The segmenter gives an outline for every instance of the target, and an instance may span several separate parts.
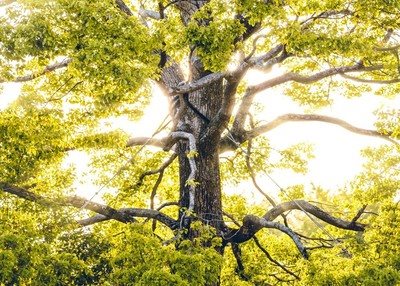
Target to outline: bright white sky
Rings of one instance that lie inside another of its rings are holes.
[[[367,146],[375,146],[388,143],[381,139],[354,134],[337,126],[324,123],[310,122],[301,122],[297,123],[287,123],[267,133],[267,137],[274,148],[281,150],[295,143],[306,142],[313,144],[315,157],[309,164],[309,172],[305,175],[296,174],[290,171],[277,171],[270,175],[283,187],[295,184],[305,184],[307,190],[313,183],[334,191],[343,185],[361,170],[363,161],[360,155],[360,150]],[[338,117],[358,127],[373,129],[373,123],[375,119],[372,112],[380,106],[400,106],[399,98],[391,100],[370,95],[352,99],[346,99],[338,95],[331,95],[335,103],[331,106],[320,111],[317,113]],[[166,98],[155,87],[153,99],[145,112],[142,122],[134,123],[123,120],[117,120],[113,126],[124,130],[133,136],[150,136],[168,113],[168,106]],[[262,118],[268,121],[280,115],[287,113],[301,113],[301,108],[287,97],[277,92],[271,94],[267,91],[258,95],[256,99],[266,105]],[[83,174],[87,169],[88,162],[81,152],[72,152],[70,158],[66,161],[66,165],[75,165],[78,171],[82,173],[83,180],[75,184],[79,194],[89,198],[99,188],[92,185]],[[3,84],[4,89],[0,99],[0,110],[4,108],[17,97],[20,86],[16,84]],[[247,193],[251,199],[257,200],[261,198],[257,191],[248,193],[251,188],[247,181],[237,187],[227,187],[228,193]],[[260,175],[258,179],[266,192],[277,193],[277,187],[265,176]],[[251,83],[255,83],[261,79],[259,74],[251,74],[247,80]],[[101,193],[95,200],[101,200]]]

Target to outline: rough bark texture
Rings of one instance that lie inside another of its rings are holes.
[[[216,141],[211,139],[197,145],[198,153],[195,159],[198,170],[196,180],[195,206],[194,211],[197,217],[201,219],[202,221],[219,229],[222,221],[221,190],[221,186],[219,170],[219,148],[217,144],[212,143]],[[217,113],[221,106],[222,100],[222,79],[204,88],[197,90],[188,96],[190,103],[209,119],[212,119]],[[181,197],[180,201],[182,207],[188,207],[188,188],[187,181],[190,171],[189,164],[186,155],[187,150],[186,143],[180,143],[179,149],[180,175],[180,193]],[[184,123],[185,131],[193,134],[197,142],[199,142],[209,124],[208,122],[196,114],[188,107],[182,119]],[[205,73],[198,72],[198,67],[191,67],[196,70],[191,74],[197,79],[204,75]]]

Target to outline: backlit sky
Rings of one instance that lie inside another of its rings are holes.
[[[290,171],[278,171],[270,175],[283,187],[300,183],[308,186],[313,183],[333,191],[344,184],[360,171],[363,160],[360,156],[360,150],[367,146],[375,146],[388,143],[381,139],[353,134],[337,126],[324,123],[310,122],[287,123],[271,131],[266,135],[270,141],[272,147],[281,150],[293,144],[300,142],[308,142],[313,144],[315,158],[309,161],[309,172],[305,175],[294,174]],[[321,114],[338,117],[358,127],[373,129],[373,123],[375,119],[372,112],[380,106],[400,106],[400,98],[391,100],[368,95],[352,99],[346,99],[337,94],[333,94],[334,105],[317,112]],[[143,120],[139,123],[133,123],[122,120],[116,121],[114,126],[125,130],[134,136],[150,136],[168,113],[168,106],[166,98],[156,88],[153,100],[147,109]],[[287,113],[301,113],[301,109],[287,97],[279,93],[272,93],[265,91],[255,98],[266,106],[262,116],[264,120],[271,120],[280,115]],[[17,97],[20,85],[14,84],[3,84],[3,93],[0,89],[0,110],[5,108]],[[80,152],[71,152],[70,157],[66,161],[66,165],[72,164],[77,166],[78,171],[84,173],[88,162]],[[79,194],[89,197],[99,188],[86,181],[81,181],[76,184]],[[268,193],[277,192],[277,188],[264,176],[259,175],[259,182]],[[241,186],[228,189],[229,193],[236,192],[243,194],[246,190],[250,197],[259,198],[257,193],[249,194],[249,185],[246,181]],[[249,83],[254,84],[266,77],[253,72],[247,78]],[[3,13],[4,7],[1,7],[0,14]]]
[[[315,158],[309,161],[309,171],[306,175],[296,174],[291,171],[276,171],[270,175],[283,187],[295,184],[305,184],[307,190],[312,183],[334,191],[343,185],[361,170],[363,161],[360,155],[360,150],[367,146],[375,146],[388,143],[384,140],[377,138],[358,135],[345,130],[337,126],[325,123],[311,122],[295,122],[282,125],[266,134],[273,148],[281,150],[295,143],[306,142],[313,144]],[[400,106],[399,98],[391,100],[370,95],[366,95],[352,99],[347,99],[337,94],[333,94],[334,104],[317,112],[321,114],[334,116],[347,121],[355,126],[363,128],[374,129],[373,123],[375,119],[373,111],[381,106]],[[121,128],[133,136],[150,136],[168,113],[168,106],[167,99],[154,87],[154,98],[146,110],[141,122],[134,123],[123,120],[118,120],[113,124],[115,128]],[[260,117],[264,120],[269,121],[280,115],[287,113],[301,113],[302,109],[289,98],[277,92],[272,93],[267,91],[257,95],[256,100],[266,106]],[[4,89],[0,99],[0,109],[4,108],[17,97],[20,85],[16,84],[3,84]],[[76,165],[78,171],[84,173],[88,162],[80,152],[71,152],[71,156],[66,161],[66,165]],[[88,181],[83,180],[75,184],[79,194],[86,197],[90,197],[99,188],[94,186]],[[226,187],[228,193],[247,193],[250,198],[259,199],[257,191],[252,192],[247,181],[237,187]],[[259,175],[257,179],[267,193],[278,193],[277,187],[265,176]],[[254,84],[264,77],[254,72],[247,77],[249,83]],[[94,200],[102,200],[100,195]]]

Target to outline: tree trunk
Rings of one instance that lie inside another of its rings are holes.
[[[200,144],[200,140],[209,123],[196,114],[189,108],[188,108],[184,118],[185,124],[185,131],[193,134],[196,140],[198,153],[195,159],[197,168],[195,200],[194,211],[196,216],[204,223],[219,229],[223,227],[222,219],[221,186],[219,164],[219,145],[214,143],[220,138],[210,138],[210,140],[202,140],[205,142]],[[220,108],[222,100],[222,80],[189,95],[189,101],[203,114],[210,119],[214,117]],[[180,199],[181,207],[188,207],[189,201],[188,195],[189,193],[189,187],[186,183],[191,170],[189,164],[186,154],[188,150],[185,143],[180,143],[179,149],[180,177]]]
[[[188,107],[183,120],[185,123],[182,131],[189,132],[195,136],[198,154],[195,159],[197,169],[194,205],[194,210],[193,220],[200,220],[203,224],[211,226],[216,229],[218,235],[224,227],[222,214],[221,187],[219,160],[219,145],[214,142],[219,142],[219,138],[208,138],[211,140],[201,140],[205,143],[200,143],[200,139],[203,135],[209,123],[196,114]],[[220,108],[222,102],[223,82],[219,81],[205,88],[195,92],[188,97],[190,102],[194,106],[204,115],[209,119],[213,118],[217,113]],[[177,150],[179,155],[180,179],[180,205],[182,210],[189,208],[189,187],[186,182],[191,171],[187,155],[188,150],[187,142],[179,142]],[[199,236],[199,232],[189,229],[186,238],[193,239]],[[217,286],[221,284],[219,281],[214,283],[208,283],[207,286]],[[224,250],[222,246],[215,249],[222,255]],[[204,247],[211,247],[211,241],[204,243]],[[184,221],[181,217],[185,214],[181,210],[180,215],[180,221]]]

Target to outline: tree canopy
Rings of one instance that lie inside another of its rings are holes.
[[[0,111],[0,285],[396,285],[400,283],[400,249],[398,192],[400,187],[400,116],[397,107],[376,108],[375,130],[364,129],[338,118],[318,114],[318,110],[334,103],[333,93],[349,99],[369,94],[395,100],[400,89],[400,0],[326,0],[321,1],[263,0],[182,0],[138,1],[108,0],[98,1],[76,0],[1,0],[0,5],[0,85],[19,82],[21,89],[17,99]],[[270,175],[276,168],[306,174],[313,147],[302,142],[284,149],[270,144],[267,133],[285,123],[311,121],[332,124],[346,129],[349,136],[371,136],[382,140],[382,146],[369,147],[362,151],[365,161],[362,172],[333,193],[316,184],[311,190],[299,184],[283,188]],[[119,119],[139,121],[156,88],[168,99],[170,113],[151,137],[132,137],[114,124]],[[257,100],[272,94],[288,97],[302,107],[303,113],[287,113],[265,122],[266,112]],[[262,195],[262,201],[249,203],[249,194],[233,195],[225,191],[245,181]],[[65,163],[72,154],[90,157],[90,172],[82,179],[79,170]],[[90,181],[98,188],[93,198],[85,199],[76,194],[83,180]],[[259,181],[260,175],[272,181],[280,191],[265,189]],[[248,83],[248,74],[255,70],[263,74],[258,84]]]

